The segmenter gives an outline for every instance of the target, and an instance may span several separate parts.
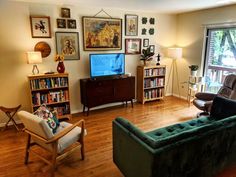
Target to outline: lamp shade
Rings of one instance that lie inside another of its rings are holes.
[[[181,59],[182,57],[182,48],[168,48],[168,57],[170,58],[177,59]]]
[[[42,63],[42,57],[41,52],[27,52],[28,64],[37,64]]]

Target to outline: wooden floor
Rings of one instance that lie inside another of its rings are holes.
[[[194,118],[197,112],[200,112],[193,106],[189,107],[186,101],[172,97],[168,97],[163,101],[151,102],[144,105],[140,104],[135,104],[133,110],[129,104],[128,107],[120,106],[92,111],[88,117],[81,115],[75,118],[70,122],[74,122],[80,119],[84,119],[86,123],[86,127],[88,134],[85,139],[86,159],[83,161],[80,160],[80,155],[79,151],[72,154],[67,158],[61,161],[58,166],[56,173],[56,177],[124,177],[112,161],[112,121],[115,117],[120,116],[127,118],[141,129],[147,131],[175,123],[185,121]],[[30,163],[26,166],[23,164],[26,139],[26,135],[21,132],[17,132],[12,126],[6,130],[0,132],[0,177],[45,177],[49,176],[49,166],[33,155],[30,158]],[[232,167],[216,177],[236,177],[236,168]]]

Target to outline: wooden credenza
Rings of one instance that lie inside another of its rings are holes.
[[[126,102],[126,106],[127,105],[127,101],[131,101],[132,106],[133,108],[133,100],[135,97],[135,78],[136,77],[132,76],[130,77],[108,78],[92,80],[94,79],[82,79],[80,80],[81,102],[83,105],[83,112],[85,112],[85,108],[87,107],[87,115],[89,114],[89,110],[90,108],[98,106],[104,104],[116,102]]]

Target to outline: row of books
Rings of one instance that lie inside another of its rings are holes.
[[[62,116],[68,114],[70,114],[70,109],[69,104],[65,104],[64,106],[57,107],[53,107],[53,109],[57,114],[57,116]]]
[[[38,79],[30,80],[31,89],[33,90],[36,89],[43,89],[50,88],[63,87],[67,87],[68,85],[68,78],[66,77],[58,77],[54,78],[48,78]]]
[[[151,68],[149,69],[145,69],[144,72],[144,76],[152,76],[165,75],[165,68]]]
[[[164,86],[164,78],[151,78],[149,79],[145,79],[144,82],[144,88],[160,87]]]
[[[49,111],[56,112],[57,116],[61,116],[65,115],[70,114],[70,108],[69,104],[66,104],[62,106],[53,107],[49,106],[48,108],[51,110]],[[34,110],[35,111],[39,108],[37,107],[35,107]]]
[[[46,104],[49,103],[53,103],[67,101],[69,100],[69,94],[68,90],[62,90],[55,92],[43,93],[37,92],[32,94],[32,97],[33,105],[36,106],[46,103]]]
[[[155,89],[144,91],[144,98],[146,99],[150,99],[159,97],[163,97],[164,95],[163,96],[164,92],[164,89],[162,88],[160,89]]]

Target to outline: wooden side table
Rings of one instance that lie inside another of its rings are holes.
[[[21,106],[20,104],[19,106],[12,108],[8,108],[1,106],[0,105],[0,110],[4,112],[7,116],[9,119],[5,125],[5,129],[6,129],[10,121],[12,121],[13,124],[18,131],[19,131],[19,128],[18,128],[16,123],[14,119],[14,116],[17,112]]]
[[[195,97],[195,94],[199,92],[203,92],[205,89],[205,83],[203,81],[203,77],[199,76],[189,76],[188,87],[188,91],[187,98],[189,106],[190,106],[192,102]]]

